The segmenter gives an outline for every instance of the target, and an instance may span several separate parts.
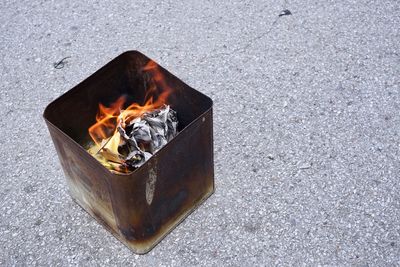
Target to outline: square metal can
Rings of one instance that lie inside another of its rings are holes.
[[[157,64],[163,79],[157,86],[173,88],[173,94],[168,104],[176,111],[179,123],[178,134],[139,168],[128,174],[119,174],[110,171],[86,151],[85,146],[89,140],[88,129],[95,121],[99,103],[111,103],[123,94],[133,101],[141,101],[146,94],[146,82],[161,77],[152,77],[152,73],[143,72],[143,68],[152,60],[137,51],[127,51],[114,59],[76,86],[49,104],[43,114],[65,175],[71,196],[78,204],[134,252],[140,254],[147,253],[198,206],[214,192],[213,133],[212,100],[189,86]]]

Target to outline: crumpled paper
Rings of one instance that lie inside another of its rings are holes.
[[[128,122],[124,121],[123,118],[120,118],[117,129],[121,136],[121,140],[118,147],[118,151],[123,160],[124,164],[130,169],[135,169],[139,167],[160,149],[177,134],[177,129],[178,123],[176,113],[169,105],[165,105],[159,109],[149,112],[144,113],[141,117],[138,117]]]

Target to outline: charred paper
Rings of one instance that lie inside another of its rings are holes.
[[[168,105],[164,105],[160,108],[145,112],[140,116],[132,118],[122,116],[123,112],[118,116],[115,134],[109,138],[102,141],[100,148],[96,145],[89,148],[88,152],[101,162],[104,166],[113,171],[118,172],[130,172],[141,166],[177,134],[178,121],[176,112]]]

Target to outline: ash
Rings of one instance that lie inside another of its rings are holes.
[[[128,122],[125,121],[121,118],[117,128],[121,136],[121,141],[118,148],[118,151],[124,160],[124,164],[130,169],[134,169],[138,168],[177,134],[177,127],[178,123],[176,113],[169,105],[165,105],[159,109],[149,112],[144,113],[141,117],[136,118]]]

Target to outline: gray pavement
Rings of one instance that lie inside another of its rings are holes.
[[[89,265],[186,266],[254,266],[271,265],[400,266],[400,57],[400,2],[387,0],[308,1],[165,1],[161,3],[125,1],[16,1],[3,0],[0,9],[0,79],[0,156],[1,168],[0,191],[0,265],[41,266]],[[137,49],[155,60],[193,87],[214,98],[214,120],[216,193],[147,255],[139,256],[132,253],[71,200],[56,153],[42,117],[42,112],[47,104],[124,51]],[[67,56],[71,56],[63,69],[54,69],[53,63]],[[289,9],[293,15],[278,17],[282,9]]]

